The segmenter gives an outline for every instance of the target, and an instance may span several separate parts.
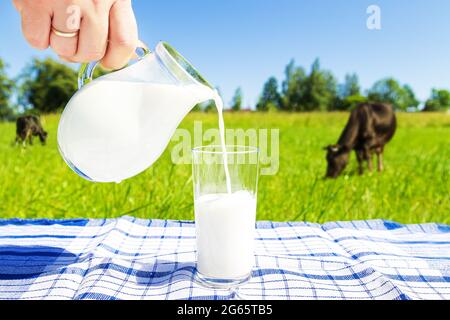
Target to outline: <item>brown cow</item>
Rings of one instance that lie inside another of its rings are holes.
[[[327,153],[326,158],[328,163],[326,177],[335,178],[340,174],[347,165],[350,153],[353,149],[355,151],[359,166],[359,173],[363,174],[363,161],[367,161],[369,171],[372,171],[372,154],[376,152],[378,163],[378,171],[383,171],[383,153],[385,144],[390,141],[394,134],[396,129],[396,119],[394,111],[391,105],[382,103],[365,103],[360,105],[352,111],[347,124],[344,129],[339,139],[337,144],[326,146]]]
[[[38,136],[42,144],[45,145],[48,134],[43,128],[41,123],[39,117],[34,115],[26,115],[19,117],[16,121],[16,143],[22,142],[24,146],[27,141],[32,145],[33,136]]]

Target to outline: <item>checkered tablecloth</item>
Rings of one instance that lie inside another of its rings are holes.
[[[323,224],[296,222],[290,223],[258,222],[254,270],[250,282],[236,289],[218,290],[204,288],[195,281],[195,230],[193,221],[141,220],[126,216],[118,219],[38,220],[0,220],[0,299],[300,299],[450,299],[450,226],[435,224],[402,225],[394,222],[378,220],[327,223]]]

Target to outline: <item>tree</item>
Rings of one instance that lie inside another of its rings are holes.
[[[417,108],[419,101],[415,97],[415,95],[412,89],[409,85],[405,85],[401,86],[397,80],[391,78],[387,78],[377,81],[368,92],[368,99],[372,101],[381,102],[385,102],[390,103],[398,110],[403,110],[405,111],[410,108]]]
[[[304,91],[301,100],[301,109],[305,111],[310,111],[317,110],[324,111],[332,109],[336,100],[337,95],[336,90],[336,81],[331,72],[320,69],[320,64],[319,59],[316,59],[312,65],[310,73],[304,82]]]
[[[353,96],[361,95],[361,92],[359,83],[359,79],[357,75],[358,74],[352,73],[354,74],[346,74],[345,77],[344,83],[339,85],[338,88],[338,95],[341,99],[345,99],[346,97]]]
[[[281,109],[282,102],[281,97],[278,91],[278,83],[276,77],[270,77],[264,85],[262,93],[256,106],[256,109],[260,111],[268,111],[277,110]]]
[[[6,69],[7,65],[0,58],[0,120],[8,120],[12,119],[14,115],[14,111],[11,105],[10,100],[14,86],[13,80],[9,79],[6,73]]]
[[[50,58],[43,60],[33,59],[32,63],[27,66],[19,78],[21,84],[20,88],[19,101],[26,109],[32,108],[44,113],[62,110],[72,96],[77,90],[77,74],[74,70],[67,66],[59,63]]]
[[[425,106],[423,110],[424,111],[441,111],[450,110],[450,91],[443,89],[432,89],[432,92],[430,98],[425,102]]]
[[[352,110],[358,105],[362,103],[367,102],[367,98],[361,95],[361,90],[358,77],[355,73],[351,74],[346,74],[345,78],[344,83],[338,85],[337,96],[335,103],[334,109],[341,110]]]
[[[235,92],[231,102],[231,108],[233,111],[237,111],[241,110],[243,97],[242,89],[239,87],[238,87]]]
[[[336,101],[337,94],[336,85],[336,81],[331,72],[325,70],[321,70],[319,59],[316,59],[311,67],[311,72],[307,75],[303,68],[295,66],[294,60],[290,61],[285,70],[285,79],[282,84],[281,110],[299,111],[328,110],[333,109]]]
[[[306,74],[303,68],[295,66],[295,61],[291,60],[285,69],[285,79],[282,83],[282,93],[280,107],[281,110],[297,111],[302,110],[302,106],[303,86],[306,78]]]
[[[417,110],[417,108],[420,102],[419,101],[415,96],[415,94],[412,88],[407,84],[406,83],[403,87],[403,94],[399,102],[400,105],[403,106],[403,110],[407,111],[413,109],[413,110]]]
[[[335,109],[340,110],[352,110],[356,108],[360,104],[368,102],[368,101],[367,97],[360,95],[352,95],[348,96],[343,99],[337,99],[335,106]]]

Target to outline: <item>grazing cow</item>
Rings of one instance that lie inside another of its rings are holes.
[[[335,178],[341,173],[348,163],[349,156],[351,151],[355,150],[356,155],[359,166],[359,173],[363,174],[363,161],[367,160],[369,172],[372,170],[372,154],[376,152],[378,165],[378,171],[383,171],[383,152],[385,144],[390,141],[394,134],[396,129],[396,119],[394,111],[391,105],[380,103],[365,103],[359,105],[356,109],[352,111],[348,121],[339,139],[337,144],[326,146],[327,153],[326,158],[328,163],[326,177]]]
[[[27,140],[31,146],[32,144],[33,136],[38,136],[42,144],[45,145],[48,133],[43,129],[42,125],[38,116],[32,115],[26,115],[18,118],[16,122],[16,144],[20,142],[25,146]]]

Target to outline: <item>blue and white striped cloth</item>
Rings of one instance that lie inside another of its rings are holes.
[[[450,226],[435,224],[402,225],[394,222],[378,220],[318,224],[298,222],[286,223],[258,222],[254,271],[250,282],[237,289],[219,290],[204,288],[195,281],[195,231],[193,221],[142,220],[126,216],[118,219],[40,220],[0,220],[0,299],[7,299],[450,299]]]

